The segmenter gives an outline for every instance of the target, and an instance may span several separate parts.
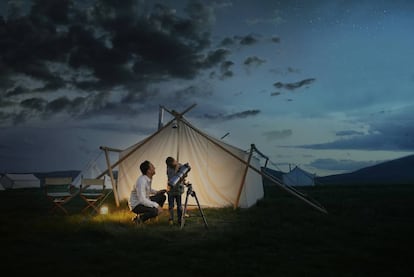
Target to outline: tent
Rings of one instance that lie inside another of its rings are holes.
[[[88,162],[87,166],[83,169],[81,171],[73,180],[72,185],[78,188],[80,187],[82,178],[94,178],[100,174],[102,173],[102,171],[96,160],[92,160]],[[105,188],[108,189],[112,189],[112,183],[110,178],[107,174],[102,177],[105,181]]]
[[[314,186],[315,184],[315,174],[312,174],[304,170],[297,166],[295,166],[290,172],[283,174],[283,181],[285,185],[292,186]]]
[[[0,180],[0,184],[6,189],[11,189],[32,188],[40,188],[40,180],[33,174],[26,173],[24,174],[6,174],[2,176]]]
[[[156,174],[153,178],[153,189],[165,189],[167,185],[166,168],[165,160],[169,156],[175,157],[180,163],[190,163],[191,169],[186,180],[191,183],[201,205],[207,207],[218,207],[235,206],[245,208],[252,206],[263,197],[264,193],[261,176],[246,165],[247,161],[260,169],[259,160],[252,157],[248,152],[212,137],[193,126],[180,115],[153,134],[124,150],[120,151],[119,156],[118,183],[116,192],[120,200],[128,200],[133,186],[141,173],[138,166],[145,160],[151,161],[156,166]]]
[[[114,185],[115,183],[112,172],[113,168],[118,167],[118,179],[113,189],[115,201],[118,207],[121,200],[129,200],[130,193],[140,173],[139,166],[143,161],[148,160],[152,162],[156,168],[156,174],[153,178],[152,185],[153,189],[163,189],[167,188],[166,166],[165,161],[168,156],[174,157],[181,163],[190,163],[191,169],[186,180],[191,183],[194,191],[197,195],[200,205],[208,207],[225,207],[230,206],[244,208],[251,207],[264,197],[264,192],[262,178],[265,178],[273,182],[289,193],[294,195],[320,211],[326,213],[325,208],[307,196],[291,187],[285,185],[280,181],[261,170],[259,159],[253,156],[254,151],[258,152],[253,143],[249,152],[224,142],[207,134],[194,126],[182,116],[194,106],[193,105],[181,113],[164,109],[175,117],[164,125],[159,123],[159,129],[151,135],[123,150],[101,146],[100,148],[105,151],[108,169],[95,178],[100,178],[108,173]],[[119,152],[119,159],[111,165],[107,156],[109,151]]]
[[[0,191],[4,191],[5,189],[1,183],[0,184]],[[1,179],[3,176],[4,175],[0,174],[0,181]]]

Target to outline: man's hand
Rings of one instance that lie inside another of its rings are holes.
[[[162,213],[163,212],[163,208],[160,206],[156,209],[158,209],[158,215]]]

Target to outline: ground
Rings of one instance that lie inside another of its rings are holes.
[[[328,210],[328,214],[322,213],[276,187],[265,186],[265,198],[249,209],[224,208],[220,209],[202,208],[210,228],[206,229],[197,209],[192,210],[183,229],[168,225],[168,212],[164,212],[157,220],[141,226],[136,226],[130,221],[133,216],[124,203],[116,209],[111,193],[105,201],[110,211],[108,215],[98,215],[91,213],[80,213],[84,203],[75,198],[68,206],[71,215],[50,214],[50,206],[41,190],[11,190],[0,192],[0,234],[2,270],[13,275],[33,274],[69,276],[76,274],[95,276],[130,276],[168,274],[172,276],[375,276],[413,276],[412,253],[414,242],[412,235],[414,230],[414,186],[399,186],[371,185],[367,186],[323,186],[300,189],[318,201]]]

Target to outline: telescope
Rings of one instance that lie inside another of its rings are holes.
[[[172,187],[176,186],[176,185],[186,177],[188,173],[191,169],[191,167],[188,162],[187,164],[182,165],[174,176],[169,180],[168,185]]]

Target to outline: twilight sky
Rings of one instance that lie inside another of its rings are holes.
[[[231,1],[59,0],[0,0],[0,172],[40,171],[81,169],[100,153],[99,145],[124,149],[157,130],[159,105],[180,111],[195,103],[196,107],[185,115],[189,121],[217,138],[230,133],[222,140],[247,150],[253,142],[260,151],[269,156],[275,169],[286,171],[292,163],[320,176],[351,171],[384,161],[410,155],[414,149],[414,0],[347,1],[324,0],[270,1],[235,0]]]

